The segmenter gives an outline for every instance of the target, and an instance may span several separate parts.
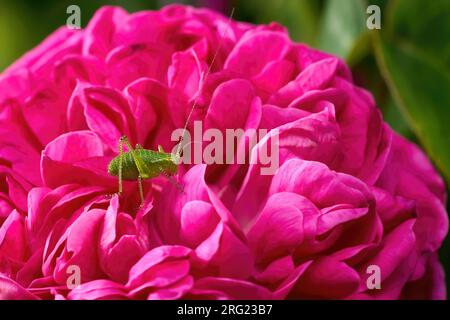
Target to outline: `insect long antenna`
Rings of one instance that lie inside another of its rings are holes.
[[[171,161],[178,165],[181,164],[181,160],[184,156],[184,150],[185,148],[190,146],[191,145],[198,144],[202,145],[202,142],[200,141],[191,141],[183,145],[182,144],[183,141],[182,141],[178,144],[181,145],[182,145],[182,147],[178,153],[178,149],[176,153],[171,153]],[[188,156],[189,161],[192,159],[190,157],[190,152]],[[183,152],[183,155],[182,154]]]
[[[183,130],[182,139],[183,139],[194,110],[196,107],[200,96],[207,78],[211,71],[214,63],[218,55],[218,53],[221,48],[224,36],[223,34],[219,39],[219,44],[213,56],[213,58],[206,72],[202,77],[200,82],[199,89],[196,94],[194,100],[193,105],[189,113],[184,126]],[[230,14],[224,34],[228,31],[232,18],[234,14],[235,8],[233,7]],[[182,146],[181,140],[177,147],[176,157],[180,158],[180,154]],[[194,51],[194,56],[196,55]]]

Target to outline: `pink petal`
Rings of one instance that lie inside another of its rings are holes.
[[[342,298],[356,291],[360,282],[360,278],[357,272],[346,264],[327,257],[324,257],[312,263],[301,277],[293,291],[290,295],[294,297],[310,298],[321,299],[325,298],[338,299]]]
[[[154,249],[145,255],[130,269],[127,287],[132,288],[139,286],[165,286],[177,281],[185,275],[179,273],[187,273],[189,269],[189,264],[185,259],[191,252],[189,248],[178,246],[162,246]]]
[[[264,31],[262,32],[257,32],[247,37],[243,37],[241,41],[237,44],[229,55],[224,67],[226,69],[251,77],[259,74],[268,63],[282,59],[286,54],[290,48],[289,38],[284,33],[276,32]]]
[[[248,233],[249,245],[258,261],[262,261],[267,259],[271,259],[291,253],[303,240],[303,215],[302,210],[316,210],[308,200],[295,194],[287,193],[279,193],[269,198],[265,207]]]
[[[38,298],[29,292],[14,281],[4,276],[0,275],[0,300],[37,300]]]
[[[108,280],[95,280],[82,284],[74,289],[68,294],[67,298],[71,300],[111,300],[126,299],[126,293],[122,285],[112,281]]]
[[[225,278],[203,278],[195,282],[195,294],[202,294],[202,292],[220,292],[227,298],[233,300],[268,300],[273,298],[272,294],[269,290],[264,287],[255,284],[250,282],[235,279]]]
[[[191,201],[184,206],[181,213],[181,238],[188,244],[194,246],[207,237],[212,231],[215,225],[217,225],[219,219],[213,207],[209,203],[201,201]]]
[[[64,184],[77,183],[83,185],[90,184],[95,180],[97,185],[116,185],[111,178],[107,174],[108,159],[103,157],[103,145],[100,139],[95,133],[88,131],[76,131],[62,135],[47,145],[42,154],[41,164],[42,176],[47,186],[56,187]],[[71,171],[71,175],[66,174]]]
[[[326,59],[320,60],[308,66],[300,72],[296,79],[290,82],[270,98],[269,103],[280,106],[287,106],[297,98],[301,96],[306,92],[313,90],[324,89],[328,87],[333,78],[336,74],[339,62],[337,58],[330,58]]]
[[[85,35],[83,43],[83,55],[94,55],[103,58],[110,51],[114,44],[114,34],[122,21],[126,20],[127,14],[123,9],[116,7],[110,7],[106,6],[97,11],[90,21],[85,31]]]

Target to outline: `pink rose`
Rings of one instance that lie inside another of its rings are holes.
[[[444,273],[436,253],[448,231],[444,183],[422,151],[387,127],[370,93],[354,85],[349,68],[338,58],[292,42],[284,28],[276,24],[254,26],[233,21],[209,10],[173,5],[160,10],[129,14],[119,8],[105,7],[97,12],[85,30],[60,29],[0,75],[0,297],[4,299],[276,299],[320,298],[343,299],[445,299]],[[145,180],[146,202],[140,209],[137,183],[125,181],[123,198],[104,196],[117,191],[117,179],[107,174],[107,163],[118,154],[118,139],[123,135],[151,150],[160,145],[170,151],[176,142],[170,140],[173,131],[184,126],[195,99],[198,103],[188,127],[191,131],[194,120],[203,120],[204,129],[266,129],[270,131],[246,156],[249,161],[278,134],[280,151],[279,168],[274,175],[260,175],[261,164],[231,165],[181,164],[177,178],[184,191],[162,178]],[[371,265],[380,268],[380,290],[367,287]],[[72,288],[73,270],[79,270],[80,282]],[[205,76],[216,54],[209,76]]]

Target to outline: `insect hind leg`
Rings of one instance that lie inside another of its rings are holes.
[[[119,196],[122,194],[123,190],[123,181],[122,183],[123,175],[122,177],[123,169],[123,156],[124,158],[123,146],[125,142],[122,136],[119,140],[119,163],[118,178],[119,188],[118,192]]]
[[[149,170],[147,166],[143,160],[133,147],[131,145],[127,137],[123,135],[120,139],[120,146],[123,148],[124,143],[131,154],[134,162],[137,168],[139,173],[138,178],[139,191],[141,202],[141,206],[143,206],[144,202],[144,198],[142,180],[149,177]],[[142,149],[141,145],[137,144],[135,149]],[[118,179],[121,180],[121,178]]]
[[[141,206],[142,207],[144,203],[145,199],[144,198],[143,187],[142,182],[142,178],[140,174],[138,177],[138,180],[139,192],[141,203],[140,207]]]
[[[123,149],[124,141],[123,137],[121,138],[120,138],[118,142],[119,156],[118,178],[118,191],[117,193],[109,194],[105,195],[109,198],[113,197],[115,195],[121,196],[123,192],[123,163],[124,153]]]

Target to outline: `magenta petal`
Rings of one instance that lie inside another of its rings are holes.
[[[428,251],[436,251],[448,231],[448,216],[446,212],[444,202],[446,198],[445,189],[442,178],[438,175],[430,162],[422,151],[416,146],[395,134],[393,141],[393,146],[390,153],[390,157],[391,161],[386,165],[381,175],[377,185],[392,194],[400,196],[405,199],[414,201],[416,208],[416,213],[418,218],[418,222],[415,228],[418,242],[423,250]],[[394,176],[399,179],[393,179]]]
[[[289,83],[270,98],[269,103],[282,106],[287,106],[297,98],[301,96],[306,92],[312,90],[316,90],[326,88],[335,75],[339,62],[335,57],[321,60],[310,65],[299,74],[296,79]]]
[[[196,245],[208,235],[211,233],[218,221],[218,217],[213,207],[209,203],[201,201],[191,201],[184,206],[181,213],[181,238],[187,243],[191,245]]]
[[[275,92],[285,85],[295,75],[296,67],[294,63],[284,60],[279,61],[275,61],[268,63],[259,75],[253,78],[253,82],[257,88],[259,95],[263,98],[263,102],[264,101],[269,98],[272,93]]]
[[[247,37],[243,37],[230,54],[225,64],[225,68],[240,74],[248,75],[250,77],[254,76],[260,73],[264,67],[270,62],[279,60],[284,57],[290,48],[290,44],[288,38],[284,33],[278,32],[263,31],[255,33]]]
[[[331,230],[338,225],[354,220],[356,220],[362,217],[368,213],[368,208],[356,208],[350,207],[346,208],[343,206],[345,208],[335,208],[323,213],[320,217],[318,221],[318,235],[323,234]]]
[[[9,119],[3,120],[0,113],[0,158],[1,160],[11,164],[11,169],[35,185],[41,185],[42,183],[39,171],[39,154],[35,147],[31,142],[30,139],[35,139],[35,136],[23,136],[15,125],[10,123]],[[19,134],[11,134],[11,132],[15,132]],[[36,145],[40,145],[37,141]]]
[[[122,285],[109,280],[95,280],[90,282],[84,283],[71,291],[68,295],[67,298],[71,300],[111,300],[126,299],[126,293]]]
[[[170,64],[170,58],[171,52],[170,48],[160,44],[150,43],[135,43],[128,45],[120,45],[109,52],[106,58],[106,70],[109,72],[106,84],[119,89],[123,89],[130,83],[136,79],[146,77],[158,80],[164,83],[167,83],[167,70]]]
[[[148,295],[147,300],[175,300],[181,298],[190,291],[193,286],[194,282],[193,277],[187,276],[179,281],[165,288],[153,292]]]
[[[430,255],[426,256],[426,266],[424,271],[424,275],[419,279],[411,282],[407,284],[403,292],[403,299],[426,299],[430,298],[434,300],[446,300],[445,273],[437,255],[435,253]]]
[[[270,129],[271,128],[276,128],[282,125],[293,122],[310,115],[310,112],[303,110],[295,108],[282,108],[275,105],[265,104],[262,108],[262,112],[261,127]]]
[[[199,258],[200,262],[206,264],[212,259],[219,249],[220,245],[220,242],[224,227],[223,223],[217,223],[216,227],[209,237],[198,246],[195,251],[196,257]]]
[[[221,85],[217,88],[212,99],[211,104],[205,119],[205,128],[216,128],[224,131],[228,128],[244,128],[248,118],[254,114],[254,112],[250,113],[252,101],[255,97],[254,89],[252,85],[249,81],[237,79],[238,80],[232,80]],[[229,114],[229,116],[224,119],[223,114]]]
[[[103,147],[97,135],[89,131],[81,131],[77,132],[73,132],[60,136],[49,144],[47,146],[43,152],[43,154],[53,160],[65,162],[69,163],[84,160],[88,158],[103,156]]]
[[[249,249],[228,226],[224,226],[219,248],[218,251],[210,263],[217,268],[218,268],[220,276],[241,279],[246,279],[252,272],[254,263]]]
[[[287,256],[277,259],[270,263],[268,267],[260,273],[256,274],[255,277],[257,280],[263,283],[268,283],[270,284],[278,282],[284,279],[291,273],[294,271],[295,267],[293,260],[291,256]]]
[[[220,292],[225,297],[232,300],[268,300],[273,298],[272,293],[266,288],[250,282],[235,279],[225,278],[202,278],[196,282],[195,286],[195,290],[199,295],[203,292]]]
[[[185,275],[180,273],[187,273],[189,269],[189,264],[186,258],[190,253],[191,251],[187,248],[179,246],[162,246],[154,249],[145,255],[130,269],[128,285],[126,286],[130,288],[139,288],[141,286],[165,286],[177,281]]]
[[[117,213],[119,205],[118,196],[114,195],[110,202],[110,204],[105,214],[105,220],[102,227],[102,231],[100,241],[100,249],[103,254],[110,249],[116,239],[117,234],[116,233]]]
[[[0,275],[0,300],[37,300],[38,298],[34,295],[30,293],[24,288],[11,279]]]
[[[10,168],[0,165],[0,175],[4,178],[5,182],[4,186],[6,187],[7,192],[0,192],[0,201],[4,201],[4,205],[0,207],[0,217],[6,217],[12,210],[12,208],[8,208],[10,203],[23,212],[27,210],[27,199],[28,193],[32,187],[32,184],[19,174]],[[0,181],[0,186],[2,183]]]
[[[131,141],[135,141],[134,120],[131,115],[129,106],[127,101],[121,93],[115,90],[105,87],[87,87],[84,91],[86,102],[84,110],[87,126],[99,136],[106,145],[113,151],[118,152],[118,141],[122,135],[127,135]]]
[[[270,107],[270,120],[262,119],[266,124],[270,121],[274,121],[280,126],[268,133],[253,149],[251,156],[251,164],[236,200],[233,208],[233,212],[241,224],[245,225],[252,220],[263,204],[267,195],[273,176],[269,175],[262,175],[262,170],[268,170],[268,165],[263,166],[258,160],[258,153],[265,148],[271,148],[272,144],[276,143],[274,139],[277,135],[279,148],[279,163],[277,163],[281,168],[274,173],[276,177],[284,176],[289,177],[293,175],[287,170],[283,169],[288,160],[301,158],[306,160],[311,159],[320,160],[324,162],[331,162],[336,157],[338,148],[337,138],[338,136],[338,128],[333,120],[334,116],[329,109],[324,109],[319,113],[308,115],[292,122],[282,123],[296,113],[283,112],[285,119],[276,115],[281,111]],[[271,164],[273,171],[277,170],[277,165]],[[269,110],[266,105],[264,110]]]
[[[344,263],[330,258],[324,257],[312,263],[301,277],[296,286],[291,294],[302,297],[309,298],[326,298],[337,299],[342,298],[356,291],[357,290],[361,279],[356,271],[346,264]]]
[[[416,239],[413,230],[415,219],[410,219],[400,225],[390,233],[386,235],[383,241],[383,247],[376,256],[368,261],[367,265],[378,265],[382,271],[381,274],[381,279],[383,280],[390,276],[407,257],[409,255],[415,250],[415,243]]]
[[[124,90],[124,95],[127,99],[130,107],[131,112],[137,124],[136,128],[137,136],[137,140],[140,142],[145,142],[149,133],[156,128],[159,121],[158,114],[160,111],[158,107],[167,102],[168,91],[166,86],[162,83],[156,80],[148,78],[140,78],[128,85]]]
[[[127,281],[128,277],[128,272],[133,265],[137,262],[142,255],[142,249],[137,239],[135,232],[134,223],[129,215],[117,215],[118,205],[118,197],[114,196],[111,200],[110,205],[105,215],[99,247],[99,255],[100,261],[103,271],[109,275],[112,279],[123,283]],[[126,232],[130,232],[133,234],[116,234],[119,229]],[[127,228],[127,225],[131,226],[130,230],[122,230]]]
[[[58,86],[65,87],[69,90],[73,89],[78,83],[83,82],[98,84],[102,83],[104,80],[104,67],[102,61],[92,56],[85,56],[77,54],[69,55],[56,64],[53,73],[54,79]],[[72,124],[68,123],[69,127]]]
[[[257,259],[259,261],[284,255],[291,253],[303,240],[303,215],[302,210],[313,210],[315,209],[308,200],[295,194],[287,193],[278,193],[270,198],[262,212],[248,233],[249,245]]]
[[[202,80],[203,67],[194,52],[188,51],[184,52],[175,53],[172,58],[172,63],[168,71],[168,77],[169,87],[170,87],[187,100],[189,100],[200,90],[200,80]]]
[[[28,256],[29,252],[29,245],[27,242],[27,232],[23,216],[19,214],[15,209],[7,218],[4,222],[0,228],[0,258],[3,260],[2,263],[7,263],[7,261],[16,262],[24,262]]]
[[[127,14],[123,9],[115,7],[104,7],[98,10],[86,28],[86,36],[84,37],[83,48],[83,54],[88,55],[95,55],[103,58],[111,49],[114,44],[114,33],[117,29],[120,22],[126,20]]]
[[[47,186],[56,187],[64,184],[77,183],[82,185],[86,184],[90,184],[95,180],[99,185],[102,182],[107,185],[113,182],[110,177],[108,177],[106,169],[108,164],[108,159],[103,157],[103,145],[100,139],[95,133],[88,131],[76,131],[62,135],[47,145],[42,154],[41,163],[42,178]],[[67,175],[66,172],[71,172],[71,175]]]
[[[45,145],[49,142],[57,137],[61,134],[67,131],[66,115],[67,109],[65,101],[61,100],[59,93],[49,89],[50,90],[42,90],[37,92],[32,96],[27,99],[25,104],[22,109],[23,111],[24,117],[33,132],[42,144]],[[52,126],[47,125],[50,122]]]
[[[111,249],[106,259],[104,269],[105,267],[105,271],[111,278],[121,282],[126,282],[128,277],[128,273],[130,269],[139,259],[142,255],[143,251],[138,241],[134,235],[124,235],[118,240],[116,245]]]
[[[294,191],[306,197],[318,206],[323,207],[330,206],[336,203],[340,203],[340,199],[346,199],[346,203],[358,206],[363,204],[367,205],[367,203],[372,197],[366,185],[359,180],[349,175],[333,172],[321,163],[298,160],[289,160],[280,168],[273,180],[270,191],[271,194],[284,191]]]
[[[56,260],[54,275],[55,280],[59,283],[66,283],[68,275],[67,268],[72,265],[76,265],[82,270],[81,279],[82,283],[90,281],[99,277],[103,274],[100,268],[98,253],[98,249],[96,245],[99,235],[99,229],[104,217],[104,211],[94,209],[79,217],[67,230],[66,235],[61,238],[66,238],[66,242],[62,253]]]
[[[308,261],[303,263],[291,272],[287,278],[282,282],[274,292],[274,298],[277,299],[286,299],[286,298],[291,291],[295,286],[299,278],[302,276],[313,261]]]

